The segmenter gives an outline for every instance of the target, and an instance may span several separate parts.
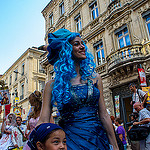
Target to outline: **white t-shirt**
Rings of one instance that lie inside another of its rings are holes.
[[[139,89],[138,88],[138,92],[137,94],[137,90],[136,88],[136,93],[133,93],[132,97],[132,101],[137,102],[141,102],[139,97],[143,98],[146,93]],[[139,92],[139,96],[138,94]]]
[[[14,127],[12,130],[12,137],[11,138],[14,145],[16,144],[20,147],[25,145],[26,142],[23,142],[23,136],[17,127]],[[23,131],[21,132],[25,133],[25,131],[27,127],[27,126],[22,124],[18,127]]]
[[[141,121],[146,118],[150,118],[150,111],[149,111],[145,108],[139,111],[139,121]],[[148,124],[144,124],[144,126],[149,127],[150,127],[150,121]]]

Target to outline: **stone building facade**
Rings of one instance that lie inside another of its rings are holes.
[[[28,113],[30,108],[29,100],[28,98],[31,93],[35,91],[33,90],[37,90],[41,91],[44,88],[46,75],[44,70],[40,64],[40,56],[46,51],[40,50],[39,50],[35,47],[31,47],[33,48],[28,48],[14,63],[2,76],[0,79],[4,81],[9,90],[10,96],[11,109],[10,112],[13,112],[13,109],[16,105],[17,102],[18,106],[22,108],[22,114],[23,120],[26,119]],[[17,101],[15,101],[16,96],[17,97],[20,99]],[[1,118],[3,118],[3,113],[2,111]]]
[[[128,84],[131,82],[135,82],[139,85],[137,68],[140,63],[145,71],[147,79],[147,86],[150,86],[150,0],[51,0],[43,10],[42,13],[45,19],[45,27],[46,29],[45,40],[48,45],[48,33],[56,31],[57,29],[64,28],[68,29],[71,31],[80,33],[83,39],[94,56],[96,65],[96,72],[100,74],[103,80],[104,94],[105,104],[111,115],[115,115],[119,110],[120,116],[123,120],[127,121],[129,120],[128,116],[132,111],[130,104],[131,97],[131,93],[128,88]],[[46,56],[48,54],[44,54],[41,58],[41,64],[45,69],[47,74],[46,79],[47,80],[51,79],[54,75],[53,66],[49,65]],[[120,109],[116,111],[115,102],[115,96],[119,96]]]

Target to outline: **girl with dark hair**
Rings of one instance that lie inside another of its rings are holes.
[[[54,70],[56,74],[55,79],[48,81],[45,87],[43,97],[43,101],[42,110],[38,124],[43,123],[49,122],[51,113],[50,106],[56,102],[59,111],[62,119],[63,128],[66,134],[67,142],[67,150],[92,150],[101,149],[105,150],[112,149],[112,146],[116,150],[118,148],[112,125],[110,118],[106,110],[104,102],[102,80],[99,74],[95,73],[95,64],[93,60],[94,58],[81,38],[79,33],[70,32],[69,30],[65,29],[60,29],[53,33],[49,33],[48,37],[49,43],[47,49],[49,53],[47,57],[48,57],[49,63],[54,66]]]
[[[30,146],[31,150],[59,150],[59,149],[63,150],[67,150],[66,142],[66,138],[65,133],[62,128],[55,124],[49,123],[45,123],[41,124],[34,129],[31,133],[29,138],[28,145]]]

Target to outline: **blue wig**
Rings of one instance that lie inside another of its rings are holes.
[[[75,69],[74,61],[72,58],[72,52],[73,48],[70,42],[78,36],[80,37],[80,34],[71,32],[69,30],[65,29],[60,29],[53,33],[50,33],[49,38],[49,44],[48,49],[49,53],[48,58],[49,62],[53,65],[54,63],[54,70],[56,74],[55,79],[55,80],[52,92],[52,103],[53,105],[55,101],[57,104],[58,109],[61,110],[63,105],[69,103],[71,98],[71,91],[70,93],[71,85],[70,81],[73,77],[74,79],[77,75],[77,73]],[[84,42],[85,49],[86,59],[80,61],[80,70],[81,78],[82,80],[86,80],[89,77],[93,77],[92,75],[94,72],[95,68],[95,64],[93,60],[94,59],[93,55],[89,52],[87,47]]]

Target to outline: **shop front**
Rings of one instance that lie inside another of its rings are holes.
[[[113,100],[114,106],[115,116],[116,118],[119,117],[122,119],[126,129],[127,129],[126,123],[130,121],[129,116],[132,112],[133,108],[132,110],[132,105],[130,105],[130,103],[132,99],[132,95],[131,90],[130,92],[128,85],[129,87],[129,83],[115,88],[113,89],[112,90],[113,96]]]

